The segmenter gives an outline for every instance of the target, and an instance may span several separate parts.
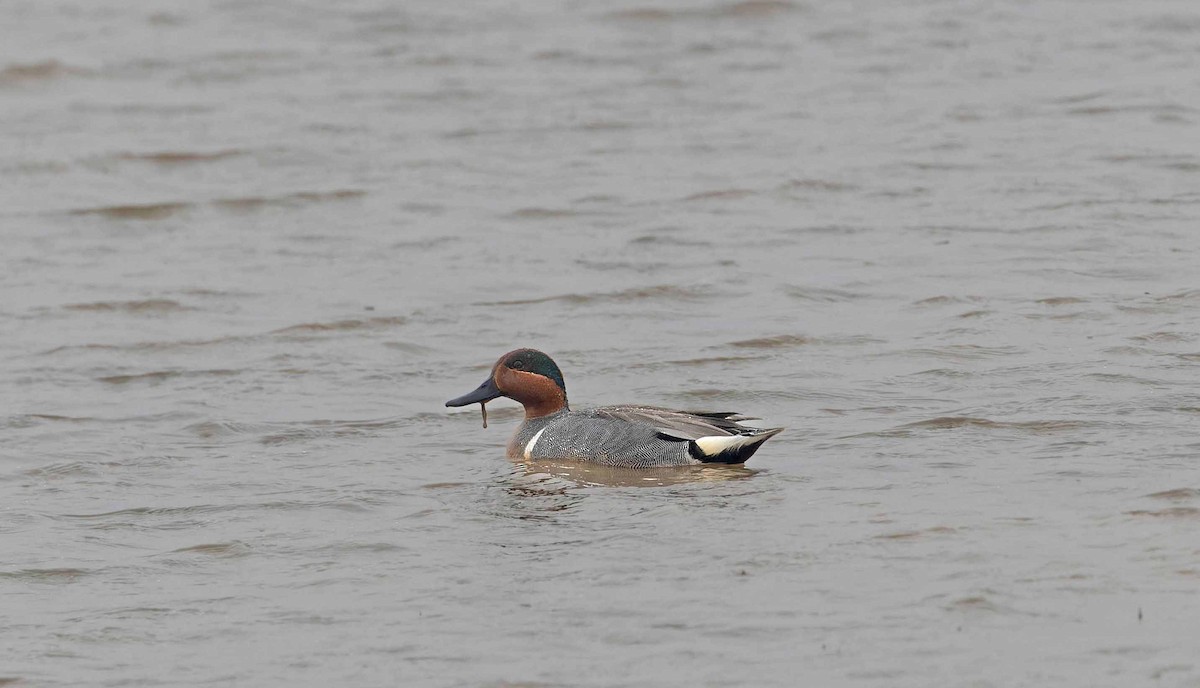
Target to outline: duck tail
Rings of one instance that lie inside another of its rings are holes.
[[[696,460],[705,463],[716,463],[739,464],[748,460],[766,440],[780,432],[785,428],[773,428],[754,431],[750,434],[745,434],[702,437],[689,441],[689,454]]]

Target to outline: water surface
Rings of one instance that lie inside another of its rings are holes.
[[[1,682],[22,686],[236,685],[661,686],[1200,685],[1200,268],[1199,16],[1192,2],[720,2],[586,3],[162,3],[40,0],[0,8],[0,190],[0,516]],[[485,431],[476,409],[446,410],[443,401],[474,388],[500,353],[532,345],[557,358],[575,406],[630,402],[747,413],[786,428],[742,470],[709,468],[640,475],[585,466],[511,464],[502,451],[519,413],[498,401]]]

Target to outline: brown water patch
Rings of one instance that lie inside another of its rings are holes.
[[[127,344],[98,344],[64,345],[41,352],[39,355],[51,355],[59,353],[81,350],[145,351],[156,351],[208,346],[237,341],[245,341],[248,337],[240,337],[230,336],[206,340],[191,340],[156,342],[139,342]]]
[[[1129,383],[1153,386],[1161,383],[1155,380],[1128,374],[1116,373],[1087,373],[1085,377],[1108,383],[1121,384]]]
[[[97,378],[98,381],[115,385],[123,385],[136,382],[158,383],[172,378],[183,377],[218,376],[224,377],[238,375],[241,371],[226,369],[214,369],[210,370],[168,371],[157,371],[145,373],[108,376]]]
[[[235,541],[227,543],[214,543],[202,544],[180,548],[171,551],[172,554],[179,554],[183,553],[204,555],[218,557],[234,557],[243,556],[248,553],[249,549],[244,543]]]
[[[870,34],[866,31],[860,28],[845,26],[816,31],[809,34],[809,38],[815,41],[835,43],[849,42],[852,41],[864,42],[869,38]]]
[[[460,241],[458,237],[432,237],[394,242],[389,246],[394,249],[421,250],[426,250]]]
[[[343,189],[330,191],[305,191],[270,197],[237,197],[212,200],[213,205],[222,209],[236,211],[251,211],[274,206],[285,206],[346,200],[360,198],[366,195],[366,191],[354,189]]]
[[[7,686],[21,681],[22,679],[18,677],[0,677],[0,686]]]
[[[216,106],[193,103],[183,104],[149,103],[118,101],[113,103],[93,102],[81,102],[70,107],[72,111],[82,113],[112,113],[122,115],[153,115],[165,119],[178,117],[182,115],[195,115],[209,113],[216,111]]]
[[[155,12],[147,16],[146,21],[148,24],[156,26],[180,26],[186,24],[187,20],[185,16],[178,14],[173,14],[169,12]]]
[[[983,418],[967,417],[939,417],[932,419],[907,424],[900,427],[926,429],[955,429],[965,427],[1001,428],[1009,427],[1023,429],[1054,431],[1064,429],[1072,429],[1081,425],[1077,422],[1067,421],[1036,421],[1020,423],[1004,422],[998,422]]]
[[[610,13],[606,16],[611,19],[626,21],[651,22],[656,22],[665,21],[685,16],[687,15],[683,12],[652,8],[639,8],[637,9],[623,10]]]
[[[964,163],[953,163],[937,161],[914,161],[904,163],[904,166],[922,171],[949,171],[972,170],[979,169],[980,165]],[[995,231],[990,229],[984,231]]]
[[[186,426],[183,430],[203,439],[242,436],[260,431],[262,426],[230,421],[206,421]]]
[[[718,19],[722,18],[745,19],[754,19],[771,17],[779,14],[800,10],[801,6],[785,0],[742,0],[738,2],[720,4],[706,8],[688,9],[637,8],[612,12],[606,15],[608,19],[636,22],[660,22],[689,19]]]
[[[166,203],[118,205],[74,210],[68,214],[75,215],[98,215],[108,219],[121,220],[161,220],[193,207],[191,203],[175,202],[164,202]]]
[[[50,160],[14,160],[10,162],[0,163],[0,173],[6,173],[15,172],[21,175],[57,175],[65,173],[70,170],[70,166],[60,161]]]
[[[713,9],[711,13],[715,16],[744,17],[753,18],[771,16],[782,13],[790,12],[802,9],[798,4],[784,0],[742,0],[742,1],[719,6]]]
[[[888,355],[908,355],[929,356],[957,361],[978,360],[1019,354],[1023,351],[1016,347],[988,347],[977,345],[949,345],[944,347],[934,348],[920,348],[894,352]]]
[[[808,301],[833,303],[853,300],[863,298],[865,294],[844,290],[809,286],[789,285],[784,288],[784,293],[793,298]]]
[[[117,527],[127,527],[135,522],[131,520],[113,521],[114,517],[183,517],[239,511],[278,510],[303,510],[315,507],[340,509],[349,511],[362,510],[362,506],[352,501],[340,500],[282,500],[261,502],[251,501],[222,504],[199,504],[175,507],[134,507],[106,512],[83,514],[61,514],[58,518],[91,521],[109,520],[109,524],[100,524],[92,527],[102,529]],[[194,526],[196,521],[180,522],[172,524],[159,524],[158,528],[182,528]]]
[[[98,473],[97,467],[110,468],[121,466],[114,462],[80,461],[71,462],[51,464],[27,471],[25,475],[42,479],[72,479],[78,476],[93,475]]]
[[[559,209],[535,207],[524,207],[501,216],[507,219],[538,220],[560,219],[579,216],[585,214],[569,209]]]
[[[964,106],[960,106],[953,108],[947,112],[946,117],[951,120],[959,122],[970,123],[979,122],[984,120],[986,116],[977,110]],[[850,36],[861,40],[866,36]]]
[[[748,197],[758,194],[755,191],[746,189],[726,189],[722,190],[715,190],[697,193],[685,197],[681,200],[688,201],[721,200],[734,200]]]
[[[969,371],[944,368],[936,368],[916,372],[909,375],[914,376],[922,376],[939,377],[961,379],[972,377],[975,374]]]
[[[599,261],[587,259],[576,259],[575,263],[587,268],[601,271],[624,270],[629,270],[642,273],[657,271],[662,269],[669,264],[661,262],[606,261]]]
[[[978,611],[997,612],[1001,611],[1000,607],[995,604],[983,596],[970,596],[955,600],[948,605],[948,608],[954,610],[965,610]]]
[[[1087,303],[1086,299],[1074,297],[1049,297],[1036,300],[1036,303],[1053,306],[1076,304]]]
[[[601,203],[605,204],[618,203],[622,202],[622,197],[609,194],[595,194],[576,198],[571,202],[578,204]]]
[[[270,334],[279,335],[333,332],[366,329],[377,329],[398,326],[407,322],[407,318],[400,316],[382,316],[373,318],[359,319],[350,319],[328,322],[303,323],[271,331]]]
[[[1160,510],[1135,510],[1127,512],[1128,515],[1137,516],[1143,516],[1161,518],[1166,518],[1189,519],[1200,518],[1200,508],[1192,507],[1172,507]]]
[[[1188,172],[1200,171],[1200,164],[1193,156],[1185,155],[1116,155],[1112,156],[1101,156],[1100,160],[1117,163],[1132,162],[1139,163],[1151,167]]]
[[[901,531],[877,536],[873,539],[896,540],[910,540],[919,538],[930,535],[939,535],[956,533],[958,529],[942,526],[938,526],[922,530],[908,531]]]
[[[279,446],[318,439],[329,438],[362,436],[362,432],[354,429],[332,430],[313,428],[296,428],[284,431],[267,434],[257,439],[258,443],[267,446]]]
[[[0,572],[0,578],[6,578],[36,582],[56,583],[73,581],[90,574],[88,570],[76,568],[49,568],[45,569],[26,569],[9,572]]]
[[[959,314],[955,317],[962,319],[968,319],[984,317],[993,313],[994,311],[984,309],[982,310],[977,310],[967,311]]]
[[[85,75],[91,72],[82,68],[69,66],[57,60],[48,60],[43,62],[10,64],[0,71],[0,85],[9,85],[27,82],[49,80],[63,77]]]
[[[1072,104],[1085,102],[1108,96],[1110,91],[1091,91],[1081,93],[1055,97],[1047,99],[1045,101],[1054,104]]]
[[[446,206],[440,204],[424,202],[409,202],[401,205],[401,208],[407,212],[420,213],[432,215],[441,215],[447,210]],[[457,239],[454,237],[441,237],[450,240]]]
[[[1150,498],[1172,501],[1186,501],[1200,497],[1200,489],[1192,488],[1179,488],[1145,495]]]
[[[1134,336],[1129,338],[1136,341],[1153,342],[1184,342],[1191,341],[1196,337],[1192,334],[1186,333],[1160,331],[1141,335]]]
[[[47,414],[42,414],[35,413],[24,416],[31,419],[59,422],[66,422],[77,423],[91,421],[96,419],[89,417],[76,417]]]
[[[1200,162],[1182,161],[1161,162],[1160,168],[1168,169],[1192,173],[1200,171]]]
[[[178,293],[194,296],[225,298],[241,298],[257,296],[260,294],[253,292],[234,290],[225,290],[197,287],[180,289]]]
[[[1100,320],[1107,319],[1108,315],[1094,312],[1077,311],[1065,313],[1060,312],[1046,313],[1026,313],[1021,316],[1027,319],[1034,320],[1065,321],[1081,319],[1092,320]]]
[[[629,241],[630,244],[642,246],[647,245],[662,245],[672,248],[676,248],[682,246],[712,246],[712,242],[692,239],[687,239],[674,235],[666,236],[659,234],[647,234],[635,238]]]
[[[1036,421],[1014,422],[995,421],[983,418],[960,416],[946,416],[906,424],[887,430],[853,435],[848,437],[910,437],[914,431],[931,431],[969,429],[1012,431],[1034,434],[1049,434],[1074,430],[1091,426],[1092,424],[1081,421]]]
[[[560,301],[578,305],[602,302],[635,302],[645,300],[693,300],[713,296],[707,288],[699,287],[681,287],[670,285],[660,285],[656,286],[635,288],[611,292],[606,292],[587,294],[567,294],[528,299],[475,303],[480,306],[501,306],[526,305]]]
[[[324,438],[357,437],[374,434],[378,430],[396,427],[407,420],[392,418],[379,420],[351,421],[321,419],[294,423],[276,423],[260,427],[259,431],[267,430],[269,434],[263,435],[256,440],[261,444],[271,446]]]
[[[862,233],[872,231],[869,227],[835,224],[818,225],[790,228],[783,231],[788,234],[811,234],[834,235],[849,235]]]
[[[979,297],[971,296],[939,295],[914,301],[912,305],[919,306],[937,306],[975,302],[980,301]]]
[[[778,335],[774,336],[735,341],[730,343],[729,346],[744,348],[787,348],[812,344],[819,341],[813,338],[801,335]]]
[[[575,130],[590,131],[606,131],[631,129],[635,126],[629,122],[619,121],[592,120],[573,127],[571,128]]]
[[[150,153],[121,153],[116,155],[116,159],[153,163],[161,165],[180,165],[215,161],[238,156],[245,155],[246,151],[235,149],[227,149],[209,152],[169,151],[165,151]]]
[[[623,367],[632,368],[657,370],[677,366],[684,367],[701,367],[711,365],[724,365],[749,361],[762,360],[765,356],[715,356],[711,357],[702,357],[691,359],[680,359],[664,361],[652,361],[628,364]]]
[[[1070,115],[1095,116],[1129,113],[1152,113],[1178,115],[1192,112],[1193,108],[1173,103],[1160,103],[1158,104],[1138,104],[1106,106],[1088,106],[1072,108],[1068,108],[1065,112]]]
[[[1154,298],[1155,301],[1165,302],[1182,301],[1200,301],[1200,289],[1191,289],[1160,296]]]
[[[67,310],[91,312],[122,312],[135,314],[146,313],[162,313],[194,310],[175,301],[167,299],[145,299],[147,300],[98,302],[67,304],[62,307]]]
[[[1165,13],[1139,22],[1143,29],[1151,31],[1186,34],[1200,32],[1200,18],[1193,14],[1177,13]]]
[[[1114,347],[1109,347],[1102,350],[1103,353],[1116,356],[1121,355],[1143,356],[1148,355],[1159,355],[1155,351],[1143,347],[1131,346],[1118,346]]]
[[[778,189],[782,191],[795,190],[806,190],[836,192],[851,191],[859,188],[857,185],[846,183],[817,179],[794,179],[782,184]]]

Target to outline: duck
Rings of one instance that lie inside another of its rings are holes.
[[[507,457],[518,460],[578,460],[625,468],[650,468],[704,464],[744,464],[767,441],[785,428],[760,429],[739,424],[756,418],[733,412],[680,411],[645,405],[618,405],[576,411],[569,407],[563,373],[550,356],[536,349],[523,348],[501,355],[482,384],[473,391],[445,402],[446,407],[461,407],[479,402],[487,428],[486,403],[503,396],[523,404],[525,416],[506,446]]]

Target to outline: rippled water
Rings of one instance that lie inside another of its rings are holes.
[[[37,0],[0,6],[0,194],[0,601],[0,685],[444,685],[449,686],[1200,685],[1200,134],[1200,11],[1189,1],[904,2],[384,3],[175,3]],[[562,364],[574,406],[627,402],[747,412],[786,428],[745,466],[648,473],[565,465],[512,465],[502,453],[518,411],[498,401],[485,431],[476,410],[448,411],[442,401],[472,389],[498,355],[519,345],[546,349]]]

